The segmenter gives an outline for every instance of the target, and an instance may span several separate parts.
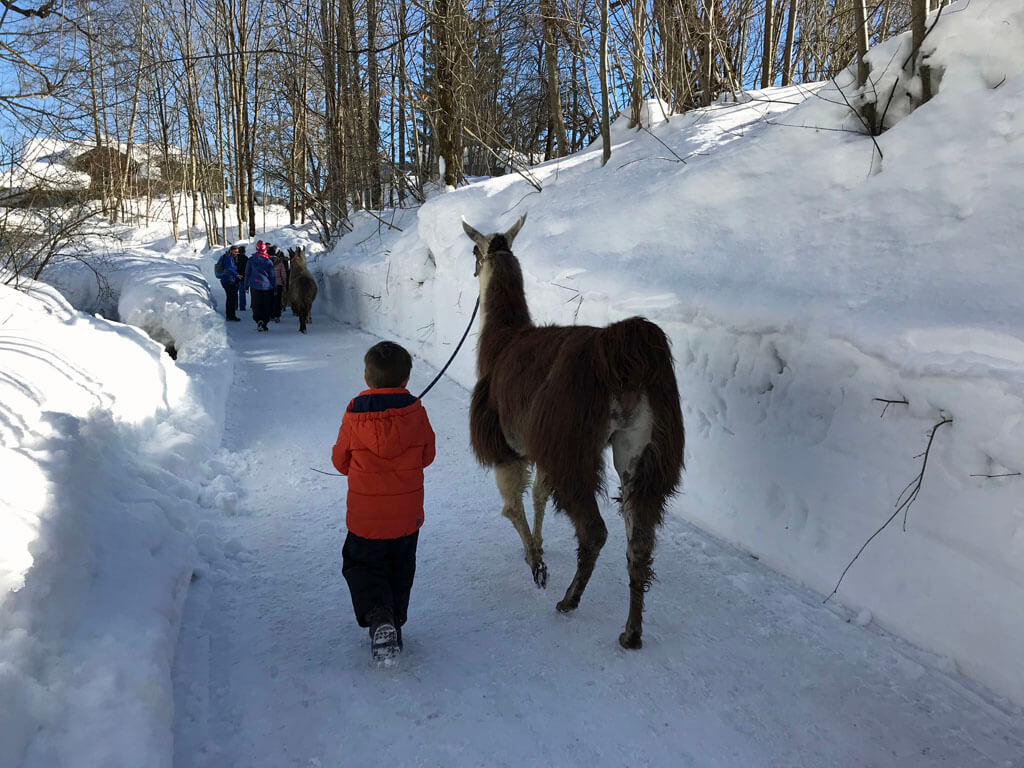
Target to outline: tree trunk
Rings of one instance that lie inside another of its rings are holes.
[[[786,36],[784,50],[782,84],[784,86],[792,85],[793,81],[793,54],[797,9],[797,0],[790,0],[789,4]],[[855,0],[855,2],[863,2],[863,0]]]
[[[456,19],[461,10],[461,0],[433,0],[433,19],[435,47],[436,111],[434,120],[438,154],[444,165],[443,183],[448,186],[455,187],[462,173],[461,150],[461,118],[456,94],[461,74],[458,70],[459,57],[456,48]]]
[[[556,29],[557,11],[556,0],[540,0],[540,11],[542,22],[546,69],[548,120],[557,141],[557,149],[553,155],[561,158],[569,153],[561,102],[558,61],[557,27]]]
[[[912,43],[915,54],[913,64],[917,64],[922,85],[922,103],[929,101],[932,96],[932,92],[930,66],[922,63],[921,47],[927,32],[926,27],[927,16],[930,9],[929,0],[912,0],[912,19],[911,23],[912,33]]]
[[[600,0],[601,4],[600,33],[599,75],[601,91],[601,132],[603,148],[602,155],[602,166],[606,165],[611,156],[610,135],[610,107],[608,75],[609,0]]]
[[[764,34],[762,54],[762,66],[760,87],[764,89],[772,85],[774,73],[773,72],[775,55],[774,0],[765,0],[764,21]]]

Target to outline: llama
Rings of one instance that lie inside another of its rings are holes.
[[[675,493],[681,477],[685,436],[669,341],[659,326],[637,316],[601,328],[586,326],[534,326],[528,309],[520,266],[510,247],[525,220],[524,214],[508,232],[483,236],[463,219],[463,228],[473,242],[480,288],[480,324],[477,361],[478,377],[470,405],[470,431],[473,450],[481,464],[494,467],[505,515],[522,537],[525,556],[538,586],[546,586],[547,568],[543,561],[541,525],[548,493],[573,522],[578,543],[576,573],[557,609],[565,613],[577,608],[608,532],[598,509],[597,495],[603,491],[603,449],[610,444],[621,487],[621,510],[626,526],[629,603],[627,622],[618,642],[626,649],[641,649],[644,597],[654,577],[652,566],[657,526],[661,524],[667,499]],[[533,492],[535,520],[532,534],[525,518],[522,496],[528,484],[530,464],[537,466]]]
[[[318,287],[315,279],[308,269],[302,248],[288,249],[291,265],[288,292],[288,301],[294,313],[299,316],[301,333],[307,333],[307,323],[311,322],[311,309],[318,292]]]

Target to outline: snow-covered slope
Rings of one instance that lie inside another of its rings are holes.
[[[476,293],[471,252],[458,221],[463,214],[482,231],[507,227],[523,211],[530,217],[516,244],[537,321],[599,324],[640,312],[663,324],[673,340],[689,436],[685,488],[672,510],[827,595],[856,551],[887,518],[923,464],[919,456],[934,433],[921,492],[906,521],[898,517],[855,562],[837,595],[859,624],[873,622],[947,658],[943,665],[1023,703],[1024,493],[1024,314],[1019,310],[1024,271],[1018,241],[1024,225],[1024,21],[1017,1],[974,0],[948,6],[924,49],[942,77],[936,98],[915,112],[893,111],[892,128],[874,142],[849,130],[857,125],[833,85],[756,92],[702,111],[653,122],[648,133],[616,128],[612,162],[601,169],[599,147],[530,170],[542,193],[514,174],[434,196],[420,210],[395,213],[393,231],[368,215],[332,254],[315,259],[324,281],[318,307],[375,333],[401,337],[432,364],[445,362],[468,321]],[[170,664],[189,576],[195,563],[224,561],[211,509],[230,516],[241,506],[232,466],[211,456],[222,431],[233,362],[210,292],[213,262],[136,231],[108,271],[116,299],[108,311],[148,332],[78,311],[44,285],[22,293],[0,288],[0,715],[0,766],[169,765],[172,759]],[[263,359],[284,394],[290,374],[309,368],[300,353]],[[754,603],[763,595],[757,574],[731,566],[722,571]],[[773,628],[815,611],[787,612],[785,598],[765,600]],[[474,379],[472,342],[449,370],[468,387]],[[90,306],[87,282],[73,273],[64,287],[76,307]],[[907,45],[898,39],[875,50],[876,74]],[[736,683],[719,677],[720,706],[734,707]],[[886,688],[887,663],[870,666],[871,691]],[[309,244],[307,233],[290,231],[268,237],[279,244]],[[828,634],[806,674],[828,668]],[[655,586],[651,605],[671,606],[678,594]],[[577,671],[558,680],[574,692],[586,679]],[[311,720],[330,730],[336,710],[327,708]],[[484,565],[497,541],[475,538]],[[893,663],[910,678],[921,674],[897,653]],[[668,610],[669,641],[686,630]],[[776,663],[801,644],[772,645]],[[715,631],[741,632],[732,613]],[[689,540],[686,523],[672,519],[669,530]],[[458,511],[495,503],[474,495]],[[449,668],[442,654],[426,666],[430,673]],[[492,604],[490,627],[510,627]],[[369,693],[376,707],[393,709],[394,700]],[[272,620],[288,627],[294,612],[282,609]],[[475,648],[466,656],[483,664],[490,650]],[[928,695],[935,707],[964,698]],[[929,674],[926,688],[943,688],[943,677]],[[179,357],[173,364],[162,348],[172,341]],[[252,700],[274,704],[271,687]],[[968,719],[983,731],[986,718],[976,712]],[[338,353],[359,360],[353,342]],[[908,689],[896,686],[892,712]],[[886,714],[870,715],[880,734]],[[469,461],[451,450],[452,467]],[[869,648],[860,636],[845,648]],[[755,706],[772,708],[770,691]],[[295,708],[287,722],[308,720]],[[887,407],[873,398],[907,401]],[[487,675],[472,684],[488,691]]]
[[[211,456],[221,439],[234,364],[221,316],[213,303],[213,259],[200,254],[204,242],[174,244],[167,221],[140,228],[101,226],[85,241],[86,252],[55,259],[43,274],[48,284],[22,280],[20,291],[0,284],[0,581],[0,767],[169,765],[173,755],[171,665],[189,580],[198,561],[219,551],[209,525],[210,509],[233,514],[239,499],[225,466]],[[310,245],[307,233],[297,233],[281,243]],[[270,208],[270,221],[281,222],[284,209]]]
[[[1011,0],[975,0],[949,6],[929,40],[930,62],[945,69],[937,96],[876,139],[849,130],[856,122],[834,84],[756,92],[749,99],[658,121],[648,131],[630,132],[619,121],[611,161],[602,169],[599,147],[530,170],[542,193],[514,174],[434,196],[415,212],[383,213],[400,231],[367,216],[319,265],[325,278],[321,301],[336,316],[379,334],[400,337],[434,365],[446,361],[469,319],[476,293],[471,245],[460,229],[461,215],[482,231],[505,229],[523,212],[529,218],[514,247],[524,268],[528,298],[536,322],[600,324],[641,313],[660,323],[672,337],[688,435],[684,491],[673,510],[827,595],[862,544],[886,521],[923,465],[921,454],[938,423],[920,493],[912,507],[869,545],[843,581],[836,599],[878,624],[949,659],[950,664],[1002,694],[1024,702],[1024,608],[1019,598],[1024,584],[1024,472],[1024,261],[1020,257],[1024,188],[1024,14]],[[449,371],[467,387],[475,380],[471,343]],[[898,62],[899,38],[874,55]],[[886,408],[875,398],[907,401]]]
[[[174,329],[178,364],[152,339],[135,327],[78,312],[58,292],[39,282],[17,291],[0,285],[3,319],[0,328],[0,597],[0,766],[163,765],[171,752],[171,665],[181,613],[195,559],[200,507],[231,504],[198,468],[219,440],[231,367],[223,326],[212,310],[208,288],[198,269],[163,258],[159,264],[139,258],[124,268],[119,314],[143,326]]]

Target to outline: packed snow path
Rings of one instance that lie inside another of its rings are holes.
[[[339,561],[344,531],[345,479],[313,473],[310,466],[332,472],[329,455],[345,405],[362,387],[362,354],[375,338],[319,317],[305,337],[290,314],[268,334],[257,334],[245,312],[229,332],[238,357],[221,458],[226,481],[237,482],[238,508],[213,521],[200,541],[207,562],[191,586],[175,664],[175,765],[184,768],[395,765],[471,766],[1024,766],[1024,719],[938,669],[933,659],[822,604],[818,597],[669,514],[655,553],[658,580],[648,596],[643,651],[627,653],[616,643],[627,609],[624,531],[611,501],[602,505],[610,535],[579,609],[566,617],[553,608],[574,573],[575,541],[567,519],[549,510],[543,538],[551,583],[546,591],[534,587],[514,528],[499,514],[500,500],[491,473],[478,467],[468,446],[467,391],[444,379],[424,400],[437,434],[437,460],[426,472],[426,513],[401,667],[395,672],[371,668],[367,633],[356,626]],[[435,372],[416,360],[410,389],[418,394]]]

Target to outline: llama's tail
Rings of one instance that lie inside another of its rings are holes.
[[[684,465],[685,432],[669,339],[659,326],[641,317],[633,317],[608,326],[602,335],[602,372],[610,383],[612,393],[621,399],[631,393],[645,393],[653,413],[653,426],[651,443],[641,458],[634,487],[660,509],[665,499],[677,491]]]

